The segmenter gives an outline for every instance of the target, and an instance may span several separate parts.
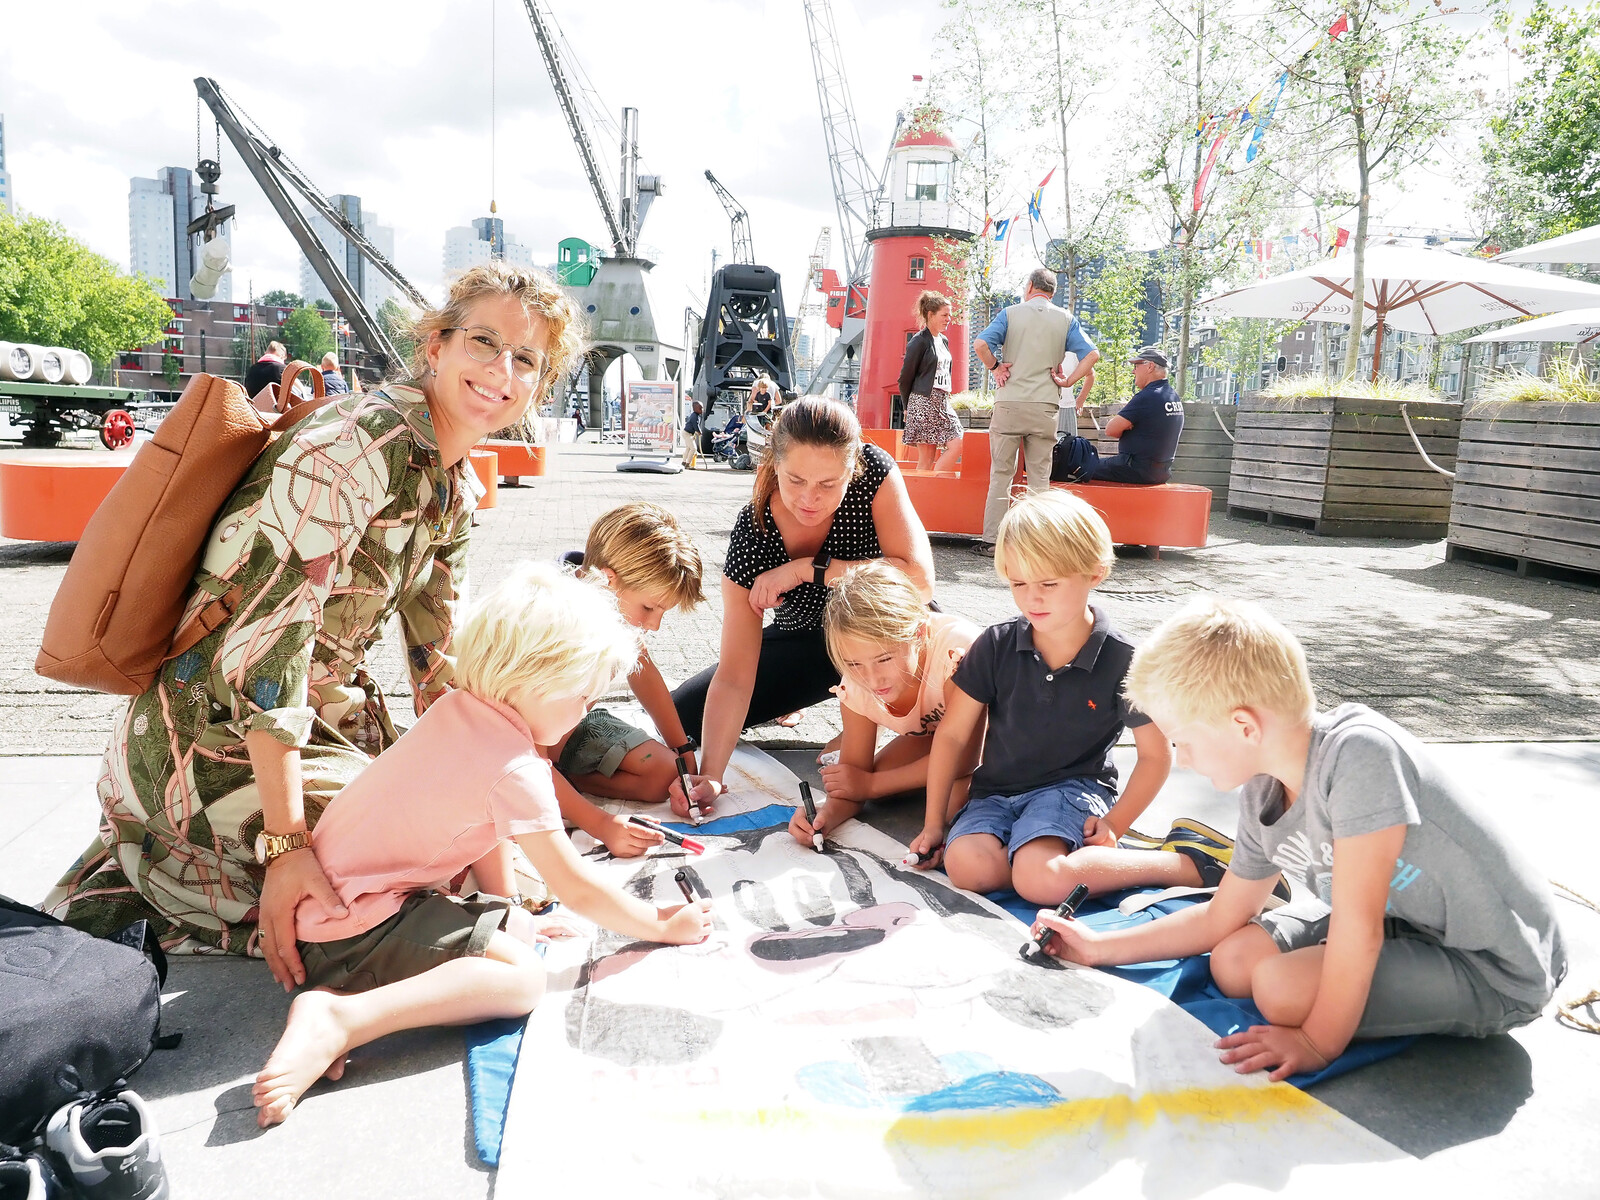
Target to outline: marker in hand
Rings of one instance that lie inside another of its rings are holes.
[[[1057,915],[1066,918],[1072,917],[1076,909],[1089,895],[1088,885],[1078,884],[1066,899],[1055,910]],[[1019,950],[1023,958],[1030,959],[1036,955],[1042,955],[1055,935],[1056,931],[1046,927],[1035,939],[1024,944]]]
[[[695,823],[699,822],[695,811],[698,808],[702,814],[709,805],[709,801],[694,801],[691,796],[691,786],[689,782],[688,775],[681,756],[675,756],[674,760],[680,785],[685,801],[688,818]]]
[[[901,866],[915,867],[930,859],[944,847],[941,841],[926,852],[910,851],[901,861]]]
[[[809,783],[803,780],[799,784],[800,794],[808,822],[813,826],[812,843],[816,852],[824,853],[824,842],[823,835],[814,829],[817,818],[817,812]]]
[[[641,827],[660,833],[669,841],[697,855],[705,852],[704,844],[684,836],[653,821],[635,814],[629,814],[628,821]]]
[[[690,884],[686,870],[679,868],[674,875],[674,879],[681,891],[687,904],[693,904],[697,902],[697,898]]]

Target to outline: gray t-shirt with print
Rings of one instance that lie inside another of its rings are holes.
[[[1466,955],[1497,992],[1529,1006],[1543,1006],[1566,973],[1566,954],[1556,919],[1552,893],[1539,872],[1511,846],[1489,818],[1485,805],[1445,772],[1419,741],[1388,719],[1362,705],[1348,704],[1315,717],[1301,796],[1285,811],[1283,786],[1270,776],[1257,776],[1244,785],[1232,870],[1245,879],[1264,879],[1280,871],[1303,882],[1330,905],[1334,841],[1404,824],[1410,825],[1390,885],[1387,915],[1400,919]]]

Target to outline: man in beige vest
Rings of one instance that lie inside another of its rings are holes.
[[[1071,389],[1080,380],[1088,381],[1076,406],[1080,408],[1093,382],[1093,367],[1101,355],[1082,331],[1076,316],[1052,303],[1057,281],[1055,273],[1041,266],[1029,274],[1023,301],[1002,310],[973,343],[978,359],[993,373],[998,389],[989,431],[991,474],[985,509],[983,540],[975,549],[992,557],[998,526],[1010,504],[1010,490],[1020,448],[1030,493],[1048,489],[1061,405],[1061,388]],[[1078,356],[1076,365],[1064,376],[1060,368],[1068,351]],[[1075,418],[1070,432],[1077,432]]]

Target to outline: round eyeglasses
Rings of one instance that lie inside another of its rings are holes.
[[[533,382],[543,374],[546,360],[543,352],[528,346],[512,347],[501,339],[495,331],[486,326],[446,327],[440,331],[443,336],[458,331],[463,333],[463,345],[469,355],[477,361],[485,363],[496,362],[509,348],[512,356],[512,373],[523,382]]]

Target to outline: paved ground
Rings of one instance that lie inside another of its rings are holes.
[[[1570,585],[1526,580],[1443,562],[1442,543],[1320,540],[1303,533],[1214,518],[1211,544],[1202,551],[1120,562],[1103,594],[1127,631],[1139,636],[1192,592],[1208,589],[1265,600],[1306,640],[1322,703],[1363,699],[1433,739],[1452,766],[1504,800],[1508,830],[1550,876],[1600,898],[1600,869],[1585,833],[1595,829],[1600,744],[1591,741],[1600,675],[1596,653],[1600,595]],[[256,962],[179,960],[169,978],[165,1023],[186,1035],[182,1048],[154,1056],[137,1085],[155,1104],[180,1196],[255,1196],[263,1179],[289,1194],[399,1197],[488,1196],[494,1184],[470,1150],[460,1035],[450,1030],[404,1035],[358,1055],[342,1084],[311,1095],[285,1129],[260,1137],[249,1110],[248,1082],[278,1034],[288,1001]],[[1547,1017],[1514,1035],[1480,1041],[1424,1038],[1405,1054],[1317,1088],[1315,1095],[1414,1155],[1470,1173],[1487,1196],[1600,1196],[1592,1168],[1600,1158],[1600,1038],[1564,1030]],[[44,615],[71,548],[0,542],[0,582],[10,615],[0,647],[0,892],[36,900],[92,834],[97,819],[91,782],[116,700],[47,685],[30,672]],[[614,452],[563,446],[557,475],[531,488],[502,490],[500,507],[484,515],[474,556],[476,578],[491,583],[518,557],[544,558],[581,542],[590,520],[612,504],[638,496],[667,502],[693,528],[710,561],[719,564],[732,516],[748,493],[749,479],[720,469],[671,477],[617,475]],[[936,547],[940,600],[980,621],[1002,619],[1013,611],[989,564],[954,543]],[[682,678],[710,662],[720,622],[716,600],[697,613],[672,616],[652,648],[668,677]],[[1179,812],[1232,830],[1232,799],[1179,772],[1141,824],[1159,832]],[[1600,914],[1562,904],[1573,964],[1567,992],[1600,984]],[[766,726],[754,733],[799,774],[817,779],[805,746],[834,731],[834,718],[819,710],[794,732]],[[377,654],[378,676],[394,686],[397,713],[405,707],[399,647],[391,640]],[[902,839],[920,823],[920,813],[890,808],[873,821]]]

